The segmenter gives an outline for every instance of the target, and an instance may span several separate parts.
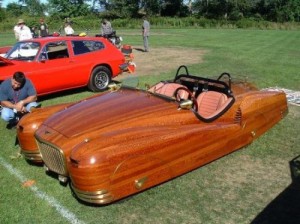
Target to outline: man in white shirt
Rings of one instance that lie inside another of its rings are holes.
[[[19,29],[17,30],[18,32],[18,41],[27,40],[27,39],[31,39],[33,38],[32,35],[30,28],[26,26],[24,21],[23,19],[19,19],[18,24]]]
[[[19,40],[19,36],[20,28],[18,24],[16,24],[13,29],[15,36],[16,40]]]
[[[72,24],[68,22],[66,23],[65,24],[65,28],[64,29],[66,36],[71,35],[75,34],[74,33],[74,31],[71,25]]]

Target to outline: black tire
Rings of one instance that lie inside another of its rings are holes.
[[[89,82],[88,87],[91,91],[95,92],[104,91],[108,89],[108,86],[111,81],[111,73],[110,69],[104,66],[98,66],[92,71]]]

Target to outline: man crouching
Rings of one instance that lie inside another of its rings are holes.
[[[26,113],[30,112],[32,107],[37,107],[38,103],[36,102],[37,98],[36,90],[31,81],[25,77],[24,72],[15,72],[12,78],[10,78],[2,82],[0,88],[0,99],[2,108],[1,117],[4,120],[8,122],[7,128],[11,128],[15,126],[18,122],[21,117]]]

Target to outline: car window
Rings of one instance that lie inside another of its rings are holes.
[[[90,49],[92,51],[98,51],[104,49],[104,44],[102,42],[98,41],[87,41],[86,44]]]
[[[34,60],[40,48],[40,44],[37,42],[17,42],[13,47],[7,54],[5,57],[12,60],[33,61]]]
[[[49,43],[44,47],[40,56],[40,60],[52,60],[64,58],[69,58],[69,54],[66,42],[64,41],[56,41],[58,42],[53,42]]]
[[[104,48],[104,44],[102,42],[98,41],[77,40],[76,41],[72,41],[73,50],[75,55],[78,55],[90,52],[92,52],[100,50]]]

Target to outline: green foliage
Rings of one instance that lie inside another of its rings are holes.
[[[161,5],[159,1],[155,0],[149,0],[147,1],[142,1],[141,6],[141,10],[139,11],[141,14],[145,14],[149,16],[159,15],[160,13]]]
[[[227,20],[225,19],[221,20],[209,19],[201,17],[199,18],[193,16],[189,17],[150,17],[149,19],[152,28],[229,28],[258,29],[300,29],[300,23],[281,23],[269,22],[261,19],[253,18],[244,18],[240,20]],[[94,14],[86,16],[75,17],[71,17],[71,19],[74,23],[74,29],[82,32],[88,29],[91,30],[100,30],[100,23],[103,18],[108,18],[106,13],[102,14]],[[124,29],[141,28],[141,19],[129,18],[123,19],[120,18],[116,19],[111,20],[114,29]],[[65,16],[63,19],[57,14],[44,18],[46,18],[46,22],[49,26],[50,31],[54,32],[59,30],[63,25]],[[17,21],[18,18],[8,19],[7,17],[1,22],[0,27],[0,31],[10,31]],[[26,22],[28,26],[38,25],[40,17],[34,17],[23,14],[22,17]]]
[[[187,7],[183,5],[183,1],[181,0],[164,0],[166,1],[161,1],[163,2],[162,5],[160,12],[161,12],[161,16],[167,16],[165,17],[174,16],[186,16],[189,14],[188,11]]]
[[[245,19],[258,18],[273,22],[300,22],[300,1],[296,0],[239,0],[209,0],[205,1],[201,0],[150,0],[74,0],[49,0],[47,5],[43,4],[38,0],[20,0],[19,3],[9,3],[6,10],[10,17],[14,17],[26,15],[33,16],[45,16],[46,14],[56,18],[62,19],[69,17],[93,16],[96,15],[107,18],[111,20],[118,19],[141,18],[144,14],[153,17],[179,17],[184,18],[192,16],[196,16],[208,19],[237,21]],[[92,5],[86,3],[93,3]]]
[[[41,1],[33,0],[26,0],[24,1],[19,1],[19,5],[18,3],[10,3],[8,4],[6,9],[7,13],[14,17],[19,16],[19,17],[25,14],[25,15],[34,16],[45,16],[46,6],[46,5],[39,2]]]
[[[189,15],[189,11],[185,5],[183,4],[184,0],[147,0],[111,0],[109,1],[100,1],[100,5],[101,5],[109,12],[110,16],[115,16],[109,18],[136,18],[140,17],[145,14],[150,16],[154,15],[163,16],[185,16]]]
[[[296,0],[260,0],[256,1],[250,0],[243,0],[239,1],[235,0],[208,0],[210,1],[195,0],[193,6],[193,11],[199,15],[203,16],[207,18],[219,19],[226,18],[232,20],[237,20],[243,18],[247,18],[252,17],[257,14],[261,15],[265,19],[270,21],[279,22],[283,22],[292,21],[300,22],[300,1]]]
[[[86,1],[62,0],[49,0],[48,3],[49,10],[48,11],[51,16],[59,17],[59,18],[63,19],[68,17],[72,17],[85,16],[91,13],[88,5],[85,3]]]
[[[290,21],[293,22],[299,22],[300,20],[300,2],[297,0],[272,0],[266,1],[262,0],[257,4],[256,11],[257,13],[261,14],[263,18],[271,21],[282,22]]]
[[[4,20],[6,17],[6,13],[0,6],[0,22]]]
[[[45,14],[46,8],[45,4],[40,3],[40,1],[38,0],[26,0],[24,1],[23,1],[26,5],[28,7],[24,8],[28,11],[26,12],[31,16],[44,16]]]
[[[25,12],[24,8],[20,5],[16,3],[11,3],[7,5],[6,11],[9,16],[18,17],[19,15],[19,17],[23,15]]]

